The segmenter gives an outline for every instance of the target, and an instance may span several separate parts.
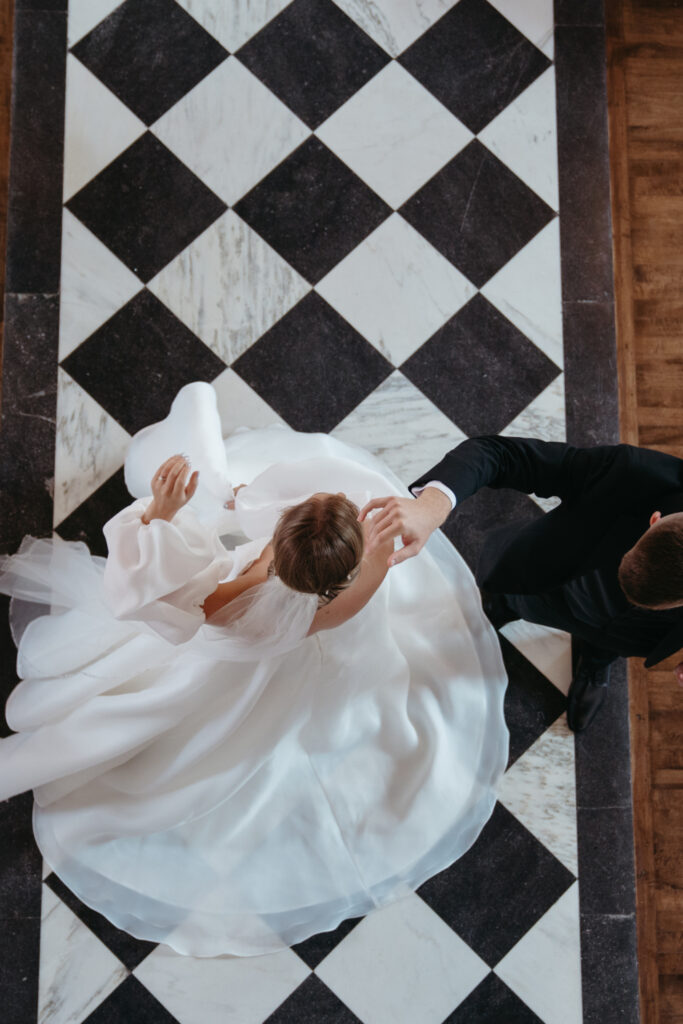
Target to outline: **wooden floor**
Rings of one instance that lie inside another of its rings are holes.
[[[683,5],[680,0],[608,0],[608,66],[618,343],[620,378],[621,435],[625,442],[661,449],[683,458]],[[683,1024],[683,691],[675,682],[671,669],[681,655],[648,672],[636,661],[631,662],[630,677],[642,1018],[643,1024]]]
[[[683,6],[680,0],[607,0],[610,112],[615,260],[622,436],[628,442],[661,449],[683,457]],[[674,659],[648,674],[635,661],[631,667],[633,762],[643,1024],[683,1024],[683,693],[672,677]],[[0,285],[4,282],[4,232],[10,87],[9,58],[13,6],[11,0],[0,0]]]

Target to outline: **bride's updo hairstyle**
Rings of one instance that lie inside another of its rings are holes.
[[[363,553],[363,535],[361,526],[357,520],[358,508],[344,496],[331,494],[313,496],[300,504],[283,511],[273,534],[273,570],[284,584],[299,592],[318,594],[324,604],[329,602],[350,584],[357,574]]]

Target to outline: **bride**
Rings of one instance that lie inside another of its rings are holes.
[[[472,845],[494,808],[496,784],[506,765],[508,736],[503,717],[505,676],[496,635],[484,615],[470,570],[443,535],[435,534],[418,556],[387,572],[387,550],[365,556],[358,509],[375,497],[407,493],[390,471],[369,453],[321,434],[301,434],[284,427],[239,431],[222,441],[214,389],[200,382],[181,389],[166,420],[143,430],[133,439],[125,467],[127,486],[136,500],[105,525],[109,558],[92,557],[83,543],[26,538],[18,554],[0,559],[0,590],[13,596],[11,615],[21,681],[7,702],[7,721],[16,734],[0,741],[0,800],[33,788],[35,838],[47,863],[80,899],[132,934],[194,956],[271,953],[399,898],[457,859]]]

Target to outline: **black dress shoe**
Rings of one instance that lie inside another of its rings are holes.
[[[503,595],[490,593],[481,589],[482,606],[485,613],[494,628],[499,629],[508,622],[516,620],[520,617],[507,603]]]
[[[567,721],[569,728],[575,732],[580,732],[586,729],[597,713],[603,701],[609,681],[610,669],[609,665],[596,667],[579,655],[568,694]]]

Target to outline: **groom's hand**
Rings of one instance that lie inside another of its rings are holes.
[[[369,527],[365,540],[365,550],[369,555],[381,544],[400,536],[403,544],[402,548],[392,553],[388,560],[388,566],[394,566],[417,554],[422,548],[433,531],[443,523],[451,511],[451,503],[447,496],[437,488],[426,487],[416,499],[393,497],[372,499],[359,513],[359,521],[363,522],[371,511],[377,512],[369,521]]]

